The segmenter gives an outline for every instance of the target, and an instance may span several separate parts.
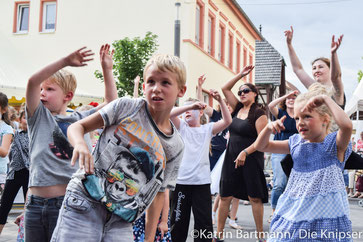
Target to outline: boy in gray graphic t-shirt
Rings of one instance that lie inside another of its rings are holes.
[[[66,187],[77,167],[71,167],[71,160],[73,149],[69,143],[67,138],[68,128],[69,125],[95,112],[97,110],[92,110],[80,113],[76,112],[68,116],[66,115],[67,106],[72,99],[76,88],[76,80],[73,74],[63,69],[65,66],[83,66],[92,59],[88,59],[94,54],[89,50],[82,48],[59,60],[48,65],[38,72],[31,76],[28,82],[26,92],[26,116],[28,123],[29,136],[30,170],[29,189],[25,213],[25,241],[30,242],[49,241],[55,227],[60,207],[64,198]],[[105,103],[100,105],[97,109],[117,98],[117,94],[115,82],[112,76],[112,54],[109,53],[109,45],[101,47],[100,54],[102,67],[105,78]]]
[[[185,92],[185,68],[183,63],[176,57],[168,55],[156,55],[150,59],[144,70],[144,83],[143,88],[146,99],[137,99],[121,98],[114,101],[93,115],[70,126],[68,136],[70,141],[74,146],[74,155],[72,162],[79,160],[80,168],[85,168],[76,173],[70,181],[52,241],[83,240],[98,238],[99,241],[112,241],[118,238],[128,241],[133,240],[131,223],[146,212],[145,241],[155,236],[156,227],[164,201],[164,188],[174,189],[180,162],[182,157],[184,146],[182,139],[174,126],[169,119],[171,110],[178,97],[182,97]],[[83,134],[103,126],[104,130],[95,149],[93,157],[89,153],[83,138]],[[77,234],[73,232],[76,226]],[[82,228],[76,225],[82,224]]]

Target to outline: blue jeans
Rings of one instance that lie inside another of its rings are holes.
[[[279,198],[284,191],[286,187],[287,183],[287,177],[283,171],[280,161],[287,155],[283,154],[272,154],[271,157],[271,161],[273,172],[273,188],[271,194],[271,203],[272,209],[275,209]]]
[[[53,231],[56,225],[59,212],[64,196],[53,198],[48,199],[32,195],[30,195],[27,200],[24,220],[25,236],[25,241],[30,242],[46,242],[50,241]]]
[[[83,191],[73,191],[67,190],[59,216],[58,222],[53,234],[51,242],[62,242],[77,241],[98,242],[103,241],[107,242],[120,241],[133,241],[133,237],[132,224],[124,221],[116,215],[111,213],[100,203],[87,196]]]

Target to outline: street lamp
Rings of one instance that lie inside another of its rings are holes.
[[[176,1],[175,5],[176,7],[177,13],[175,22],[174,27],[174,55],[180,57],[180,26],[179,13],[179,9],[181,5],[180,1]]]

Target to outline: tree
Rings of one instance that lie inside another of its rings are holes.
[[[134,83],[134,79],[138,74],[141,78],[140,83],[144,82],[143,81],[143,69],[145,65],[150,58],[157,49],[158,46],[157,41],[157,35],[147,32],[144,39],[138,37],[131,39],[127,37],[123,39],[115,41],[112,45],[115,51],[113,57],[114,64],[113,67],[113,73],[116,80],[116,84],[118,92],[118,96],[120,97],[128,95],[132,96],[133,92]],[[96,78],[103,80],[102,72],[96,69],[95,74]],[[139,95],[141,95],[141,91],[139,88]]]
[[[363,71],[361,70],[359,70],[358,73],[358,84],[360,82],[363,77]],[[363,60],[363,57],[362,58]]]

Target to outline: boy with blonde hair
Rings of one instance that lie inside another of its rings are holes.
[[[78,168],[71,166],[71,160],[73,149],[68,142],[67,137],[68,126],[73,123],[95,112],[97,110],[92,110],[85,112],[75,112],[68,116],[66,114],[67,106],[72,99],[76,88],[76,80],[73,74],[68,71],[61,69],[67,66],[73,66],[78,67],[87,65],[86,63],[91,60],[92,52],[84,47],[57,61],[48,65],[30,77],[27,85],[26,94],[26,114],[29,130],[30,167],[29,190],[26,206],[25,215],[25,238],[27,242],[43,242],[50,240],[57,221],[59,210],[63,200],[66,191],[66,187],[72,175]],[[112,74],[112,54],[109,53],[109,45],[101,46],[100,53],[101,63],[105,81],[105,104],[117,98],[117,93],[115,83]]]
[[[141,98],[136,99],[122,98],[116,100],[90,116],[71,125],[68,134],[69,139],[74,148],[72,164],[78,159],[80,167],[85,169],[76,173],[69,184],[52,241],[133,241],[132,223],[146,211],[145,241],[153,241],[158,221],[164,201],[164,192],[165,188],[174,189],[180,162],[182,157],[184,145],[179,133],[169,119],[171,111],[178,97],[182,97],[186,90],[185,82],[186,74],[184,65],[178,57],[167,55],[155,55],[149,60],[144,69],[144,79],[143,88],[145,99]],[[84,139],[84,134],[103,126],[104,130],[97,144],[92,157]],[[73,232],[77,227],[77,233]]]

